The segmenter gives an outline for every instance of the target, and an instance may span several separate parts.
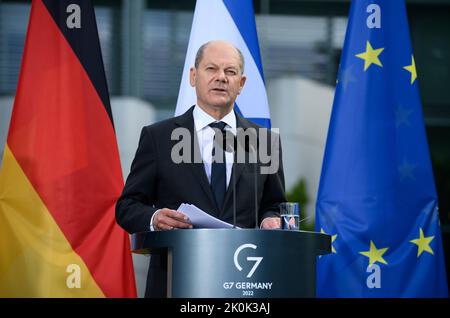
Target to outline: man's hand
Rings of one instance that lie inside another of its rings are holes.
[[[187,228],[191,229],[192,225],[189,221],[187,216],[184,214],[175,210],[173,210],[166,208],[158,210],[153,220],[153,226],[155,230],[171,230],[177,228]]]
[[[279,217],[268,217],[264,219],[261,224],[261,229],[280,229],[281,225],[281,221]]]

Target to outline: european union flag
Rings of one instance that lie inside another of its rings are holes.
[[[316,230],[332,235],[332,253],[319,259],[317,269],[317,293],[319,297],[448,297],[436,193],[423,120],[415,62],[411,47],[405,5],[403,0],[357,0],[352,2],[323,164],[317,203]]]

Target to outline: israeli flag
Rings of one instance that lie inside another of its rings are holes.
[[[194,64],[196,54],[200,46],[211,40],[223,40],[231,43],[240,49],[245,59],[245,74],[247,78],[244,88],[236,100],[235,109],[240,115],[264,127],[270,128],[270,116],[261,60],[252,1],[248,0],[197,0],[186,58],[179,93],[175,115],[181,115],[196,103],[195,89],[189,84],[189,70]]]

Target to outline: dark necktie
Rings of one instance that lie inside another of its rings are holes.
[[[215,130],[215,133],[212,151],[212,155],[211,182],[211,188],[214,194],[214,195],[218,209],[222,209],[222,207],[226,191],[226,173],[225,152],[223,149],[223,138],[215,138],[220,136],[220,131],[223,137],[225,125],[227,124],[223,122],[219,122],[215,123],[211,123],[209,126]],[[222,155],[222,158],[217,158],[214,160],[216,152],[218,155]]]

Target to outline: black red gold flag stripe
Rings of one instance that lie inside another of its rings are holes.
[[[113,123],[93,7],[91,1],[33,0],[21,70],[0,178],[0,297],[136,297],[136,291],[128,235],[115,223],[114,206],[123,186],[119,155]]]

